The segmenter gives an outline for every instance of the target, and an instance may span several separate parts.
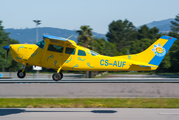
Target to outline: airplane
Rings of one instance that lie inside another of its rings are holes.
[[[144,51],[140,53],[136,54],[125,55],[119,56],[114,56],[112,57],[101,55],[89,49],[82,46],[76,45],[75,41],[59,37],[48,35],[43,35],[43,40],[35,44],[11,44],[3,47],[7,52],[7,56],[10,50],[12,56],[14,60],[24,65],[23,69],[17,72],[17,76],[20,78],[24,78],[26,75],[25,68],[30,65],[39,66],[47,68],[52,68],[58,71],[51,76],[54,81],[60,81],[63,77],[62,70],[79,71],[147,71],[156,70],[163,59],[176,39],[176,38],[164,35],[161,37]]]

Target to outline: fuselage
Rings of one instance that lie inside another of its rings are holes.
[[[93,51],[90,50],[81,46],[74,48],[70,46],[66,45],[61,45],[51,44],[48,46],[41,46],[34,44],[13,44],[15,45],[10,45],[10,51],[12,55],[14,60],[25,65],[30,65],[41,66],[47,68],[57,69],[61,67],[62,67],[62,70],[83,71],[127,71],[138,70],[145,71],[152,70],[156,69],[156,67],[148,68],[150,67],[145,67],[133,66],[133,61],[132,61],[128,59],[122,59],[119,57],[111,57],[98,54]]]

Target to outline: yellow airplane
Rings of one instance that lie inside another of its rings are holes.
[[[64,38],[48,35],[44,35],[43,40],[35,44],[13,44],[2,47],[8,52],[10,51],[14,60],[24,65],[23,69],[18,71],[17,76],[20,78],[24,78],[26,74],[25,71],[26,66],[32,65],[55,69],[58,71],[53,74],[52,78],[56,81],[61,80],[63,77],[61,70],[80,71],[147,71],[156,70],[166,54],[174,42],[177,39],[169,36],[165,36],[165,35],[160,38],[144,51],[140,53],[136,54],[117,56],[112,57],[101,55],[87,48],[77,45],[73,40],[69,40]]]

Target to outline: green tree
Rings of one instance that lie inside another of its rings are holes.
[[[107,38],[109,42],[116,44],[117,48],[117,49],[120,53],[122,50],[123,49],[129,48],[131,44],[131,41],[135,40],[137,36],[136,37],[137,33],[135,26],[132,23],[127,20],[121,21],[123,20],[119,20],[117,21],[113,21],[113,22],[109,24],[109,31],[106,35]],[[123,54],[125,54],[126,51],[124,50]]]
[[[171,29],[173,32],[179,32],[179,14],[177,15],[176,16],[175,21],[171,21],[172,24]]]
[[[132,43],[130,49],[130,53],[132,54],[136,54],[141,52],[145,50],[154,43],[154,41],[158,40],[156,39],[143,38],[139,40],[136,40],[132,41]]]
[[[153,39],[160,37],[161,36],[157,33],[159,33],[159,29],[155,27],[154,27],[150,29],[147,25],[142,25],[144,26],[141,26],[138,30],[137,40],[138,38],[139,40],[144,38]]]
[[[172,46],[169,52],[170,52],[171,64],[170,71],[173,72],[179,72],[179,34],[178,35],[179,31],[179,14],[177,15],[176,16],[175,21],[171,21],[172,24],[171,29],[171,33],[170,31],[168,35],[174,37],[178,39],[178,40],[176,40],[174,44]]]
[[[116,48],[116,45],[112,43],[108,42],[103,38],[97,39],[99,38],[95,38],[93,44],[92,45],[92,49],[102,55],[111,56],[118,56],[119,54],[119,53]]]
[[[159,29],[155,27],[154,27],[150,29],[149,34],[150,32],[149,38],[152,39],[157,39],[159,38],[164,34],[160,33],[159,34]]]
[[[88,41],[92,41],[93,39],[92,27],[91,29],[90,26],[81,26],[80,29],[82,30],[79,30],[75,31],[79,34],[78,39],[78,43],[79,45],[83,45],[84,47],[88,47],[88,43],[87,45]]]
[[[147,25],[145,25],[141,26],[138,30],[138,38],[139,40],[144,38],[148,38],[150,29],[149,29]]]
[[[179,72],[179,34],[178,34],[175,32],[169,32],[168,35],[173,37],[177,38],[177,39],[173,45],[172,45],[171,49],[170,49],[168,54],[170,55],[171,66],[169,70],[171,72]]]

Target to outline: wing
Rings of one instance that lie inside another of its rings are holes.
[[[43,38],[46,42],[46,43],[51,44],[57,44],[69,46],[76,48],[77,46],[75,42],[74,41],[59,37],[48,35],[44,35]]]

